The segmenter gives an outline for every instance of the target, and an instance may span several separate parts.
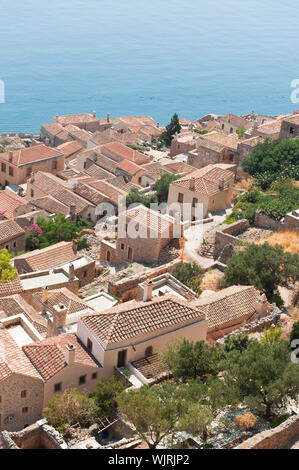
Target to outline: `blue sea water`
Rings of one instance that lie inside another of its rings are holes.
[[[105,116],[108,111],[114,117],[127,114],[140,115],[151,115],[162,124],[166,124],[175,111],[182,117],[194,119],[206,113],[246,113],[253,109],[257,112],[273,114],[289,113],[298,108],[290,99],[292,80],[299,78],[299,15],[298,0],[148,0],[0,0],[0,78],[5,84],[5,103],[0,104],[0,132],[17,131],[39,131],[40,124],[50,122],[56,114],[97,111],[97,116]]]

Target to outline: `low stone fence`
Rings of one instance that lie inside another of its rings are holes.
[[[123,300],[128,300],[131,298],[136,298],[137,293],[138,285],[143,282],[165,273],[171,270],[175,267],[184,263],[184,261],[179,258],[169,263],[141,272],[129,277],[127,277],[116,282],[109,281],[108,286],[108,293]]]
[[[4,449],[67,449],[68,447],[61,434],[52,427],[46,424],[45,420],[40,420],[34,424],[18,432],[13,432],[3,431],[0,435],[0,441]]]
[[[222,253],[225,247],[229,245],[233,247],[237,245],[241,245],[243,242],[236,237],[245,231],[249,228],[249,223],[247,219],[242,219],[232,224],[223,224],[216,229],[215,234],[215,246],[214,257],[218,258]],[[225,263],[232,253],[231,252],[220,261]]]
[[[280,221],[274,219],[264,214],[260,211],[257,211],[255,217],[254,226],[260,228],[278,231],[284,231],[288,230],[293,231],[299,231],[299,215],[298,211],[294,211],[288,214]]]
[[[290,418],[280,425],[273,429],[267,430],[255,435],[241,444],[235,447],[235,449],[279,449],[288,448],[289,443],[297,437],[299,438],[299,416],[296,415]]]
[[[273,303],[271,306],[271,312],[269,315],[259,318],[255,319],[247,324],[235,330],[230,333],[223,336],[217,340],[217,344],[224,344],[225,338],[229,336],[240,334],[247,334],[255,332],[262,332],[265,328],[269,328],[273,324],[278,324],[280,320],[280,317],[282,313],[280,309]]]

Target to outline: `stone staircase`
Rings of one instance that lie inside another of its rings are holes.
[[[213,259],[215,254],[215,244],[216,234],[214,230],[211,230],[205,234],[203,242],[198,252],[199,255],[204,257]]]

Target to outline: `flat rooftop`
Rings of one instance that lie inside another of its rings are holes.
[[[67,274],[62,271],[54,272],[54,270],[50,270],[48,271],[44,271],[21,275],[20,279],[22,286],[25,291],[37,288],[41,288],[47,286],[65,283],[69,282],[69,278]]]
[[[20,323],[18,324],[14,324],[10,326],[7,326],[6,328],[8,332],[19,347],[21,347],[28,344],[33,343],[35,340],[26,330]]]
[[[101,292],[99,293],[89,297],[85,298],[84,301],[89,307],[93,308],[96,312],[100,312],[106,309],[113,307],[117,302],[118,301],[105,292]]]

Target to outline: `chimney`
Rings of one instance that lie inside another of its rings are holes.
[[[190,180],[189,188],[191,191],[195,191],[195,179],[193,176]]]
[[[111,114],[107,113],[107,123],[110,123],[110,115]]]
[[[74,345],[70,344],[67,344],[65,350],[65,361],[67,365],[71,365],[74,363],[75,359],[75,355],[76,349]]]
[[[9,151],[9,162],[12,162],[13,156],[13,152],[11,151]]]
[[[47,286],[44,286],[42,292],[42,302],[45,303],[48,301],[49,295],[49,291]]]
[[[55,305],[53,308],[55,312],[54,317],[54,322],[56,330],[65,327],[67,314],[67,308],[66,306],[62,304],[57,304],[59,305]]]
[[[70,280],[76,279],[75,278],[75,269],[73,263],[70,263],[69,268],[69,276]]]
[[[219,181],[219,188],[222,192],[224,188],[224,178],[220,178]]]
[[[49,146],[50,142],[49,138],[47,136],[45,139],[45,145],[48,146]]]
[[[260,315],[261,317],[267,314],[269,309],[269,303],[268,303],[266,295],[264,294],[265,293],[261,294],[258,300],[255,305],[255,310],[259,317]]]
[[[152,292],[153,288],[152,281],[149,281],[145,284],[144,291],[143,301],[148,301],[152,300]]]
[[[92,113],[94,119],[95,117],[96,119],[96,111],[93,111],[93,115]]]
[[[75,239],[72,240],[72,245],[73,251],[77,252],[78,250],[78,241]]]
[[[73,221],[75,219],[76,211],[76,204],[72,203],[70,206],[70,213],[69,211],[70,219]]]
[[[156,127],[159,128],[160,126],[159,122],[157,122]]]

